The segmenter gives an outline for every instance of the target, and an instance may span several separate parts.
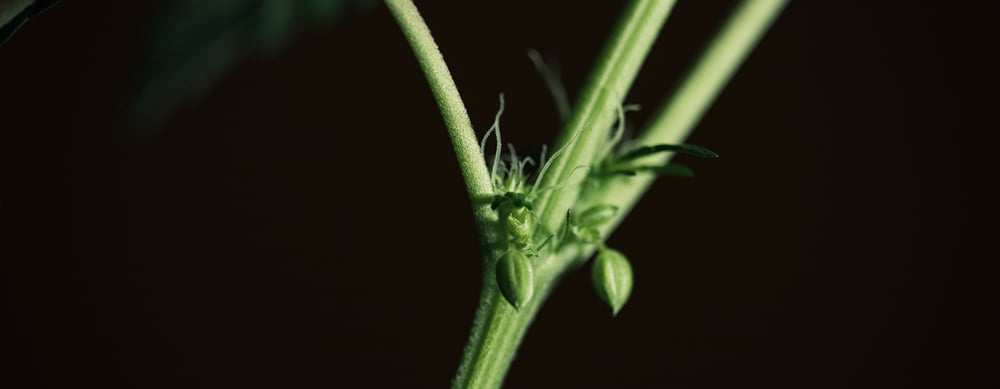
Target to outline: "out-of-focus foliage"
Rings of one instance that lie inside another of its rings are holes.
[[[336,21],[352,8],[359,6],[369,8],[375,4],[373,0],[173,0],[155,15],[143,47],[144,54],[139,76],[137,93],[133,100],[129,115],[133,140],[140,141],[150,138],[158,127],[182,104],[202,96],[213,84],[240,61],[253,54],[274,55],[302,29],[324,26]]]
[[[60,0],[0,0],[0,45],[7,41],[20,27],[30,19],[58,2]]]

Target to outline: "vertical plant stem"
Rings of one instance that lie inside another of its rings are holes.
[[[410,44],[427,79],[446,123],[472,203],[480,235],[483,258],[483,283],[472,331],[457,374],[453,382],[454,388],[499,388],[522,338],[549,291],[551,282],[541,278],[536,297],[518,311],[513,309],[501,295],[495,280],[495,262],[501,253],[496,229],[497,215],[489,206],[492,193],[492,184],[463,103],[442,56],[419,12],[410,0],[387,0],[386,3]]]
[[[551,278],[545,277],[536,280],[535,296],[517,311],[503,298],[496,284],[494,269],[488,268],[484,270],[483,289],[479,306],[476,313],[472,331],[460,365],[452,384],[452,389],[487,389],[500,388],[523,338],[542,305],[555,285]]]
[[[627,93],[642,63],[673,6],[674,1],[652,0],[635,0],[630,3],[617,25],[592,74],[580,102],[557,143],[557,148],[567,147],[564,156],[556,160],[541,186],[552,186],[566,178],[575,166],[591,164],[596,148],[607,138],[609,129],[616,116],[615,109]],[[536,296],[517,312],[502,298],[496,286],[494,270],[490,265],[484,269],[483,289],[472,332],[452,388],[500,388],[518,347],[534,317],[554,285],[554,281],[566,268],[545,267],[553,271],[536,272]],[[549,212],[542,211],[542,222],[546,222],[545,215],[557,215],[546,226],[554,230],[568,206],[575,200],[578,191],[575,185],[567,185],[573,189],[562,191],[557,188],[552,196],[542,199],[555,199],[540,209],[556,209]]]

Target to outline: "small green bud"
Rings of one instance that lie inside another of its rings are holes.
[[[628,300],[633,286],[633,275],[631,267],[624,255],[616,250],[605,248],[600,251],[592,265],[592,283],[600,299],[610,306],[615,317]]]
[[[600,240],[600,233],[597,228],[591,227],[579,229],[576,234],[578,238],[585,242],[594,243],[598,243]]]
[[[520,249],[527,247],[531,242],[533,226],[532,215],[530,210],[526,208],[516,208],[507,215],[505,222],[505,228],[510,242]]]
[[[515,250],[511,250],[499,259],[496,266],[496,280],[504,298],[516,309],[518,309],[526,304],[531,298],[533,293],[534,281],[533,268],[527,257],[519,251]]]

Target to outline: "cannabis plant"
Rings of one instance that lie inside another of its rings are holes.
[[[596,297],[607,305],[610,316],[627,309],[635,278],[628,254],[609,246],[608,239],[658,176],[692,176],[691,168],[671,162],[676,153],[711,159],[718,156],[707,148],[684,143],[688,135],[786,4],[785,0],[741,0],[668,97],[636,137],[626,136],[629,111],[634,109],[627,100],[631,86],[676,1],[670,0],[629,0],[572,107],[555,76],[536,52],[530,54],[553,94],[564,124],[552,143],[537,155],[518,154],[517,147],[503,143],[502,115],[507,101],[498,90],[498,106],[493,125],[477,134],[446,63],[417,7],[409,0],[384,1],[412,49],[438,105],[462,175],[478,233],[482,268],[482,285],[471,333],[452,386],[456,388],[499,388],[534,317],[564,276],[587,265]],[[287,37],[288,28],[303,14],[320,21],[336,12],[337,0],[244,0],[251,12],[238,16],[262,23],[232,23],[221,37],[255,36],[260,44],[235,47],[236,51],[271,47]],[[156,65],[169,66],[175,72],[144,88],[135,100],[136,111],[153,120],[176,103],[176,88],[189,73],[220,73],[228,63],[213,44],[223,40],[206,42],[201,61],[186,67],[172,62],[175,53],[165,51],[154,57]],[[0,1],[0,42],[54,1]],[[184,25],[188,30],[209,29],[227,20],[223,12],[205,12],[210,16]],[[187,19],[184,7],[219,8],[235,2],[185,1],[173,13]],[[168,44],[201,38],[170,29],[161,32]]]
[[[503,95],[494,124],[478,139],[444,59],[413,2],[405,0],[387,0],[387,4],[409,42],[436,98],[461,169],[479,234],[483,267],[481,296],[470,337],[453,388],[499,388],[518,347],[531,322],[562,276],[584,265],[596,253],[591,265],[592,284],[598,297],[608,305],[613,316],[624,308],[632,291],[633,270],[625,254],[604,243],[658,175],[690,175],[690,169],[669,163],[674,153],[685,153],[703,157],[717,156],[707,149],[682,142],[786,3],[780,0],[746,0],[741,2],[695,63],[664,107],[655,113],[651,124],[635,139],[623,139],[627,107],[624,100],[641,66],[675,2],[664,0],[634,0],[626,7],[549,153],[544,150],[538,160],[518,156],[514,147],[504,156],[500,120],[504,105]],[[490,138],[494,140],[493,153],[486,155]]]

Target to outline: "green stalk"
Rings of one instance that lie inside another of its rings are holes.
[[[536,278],[536,289],[534,297],[528,301],[526,305],[516,310],[502,297],[496,282],[494,268],[489,266],[484,270],[483,288],[469,341],[465,349],[461,363],[452,384],[452,388],[500,388],[523,338],[542,305],[557,283],[547,276]]]
[[[608,132],[616,116],[616,108],[627,93],[640,67],[675,2],[658,0],[637,0],[630,3],[615,29],[584,92],[582,99],[559,139],[556,149],[566,147],[564,156],[556,160],[547,175],[549,181],[540,186],[553,186],[567,178],[574,167],[590,165],[598,148],[608,136]],[[536,272],[535,295],[526,306],[516,311],[502,297],[497,289],[492,262],[488,261],[484,270],[483,289],[471,335],[461,365],[453,383],[453,388],[499,388],[521,341],[541,305],[555,284],[554,280],[562,273],[563,268],[545,272]],[[561,221],[567,207],[576,199],[577,191],[557,189],[539,201],[544,205],[549,198],[551,207],[542,206],[542,221],[551,230],[555,230]],[[547,224],[545,214],[553,217]],[[565,188],[576,188],[574,184]]]
[[[472,206],[481,242],[481,250],[487,262],[496,255],[495,250],[499,237],[496,231],[497,215],[489,206],[493,194],[492,182],[469,117],[464,104],[447,66],[426,24],[411,0],[386,0],[385,3],[399,25],[428,81],[430,88],[440,110],[453,146]]]
[[[543,276],[536,279],[539,283],[535,297],[518,311],[514,310],[501,295],[495,280],[495,263],[502,253],[501,240],[497,230],[498,215],[490,206],[493,188],[491,180],[464,105],[444,60],[426,25],[411,0],[385,0],[387,5],[412,48],[430,86],[446,124],[472,204],[480,239],[484,266],[482,290],[471,333],[459,370],[453,382],[454,388],[499,388],[520,342],[553,284]]]
[[[612,33],[610,40],[601,53],[567,124],[558,135],[555,150],[565,148],[564,155],[554,160],[552,166],[539,183],[540,188],[560,186],[539,198],[540,220],[550,231],[557,231],[563,220],[567,211],[575,202],[579,193],[579,183],[586,174],[577,172],[574,177],[569,177],[578,166],[592,166],[597,152],[607,141],[611,127],[617,117],[617,109],[627,94],[659,32],[673,8],[674,0],[634,0],[629,4]]]
[[[787,0],[743,0],[734,10],[723,26],[710,41],[682,79],[683,81],[654,117],[636,143],[642,145],[683,143],[711,105],[787,4]],[[614,219],[602,228],[602,236],[607,237],[628,214],[655,179],[654,174],[641,174],[634,177],[624,177],[602,181],[598,187],[587,192],[581,200],[581,208],[596,204],[609,204],[618,206],[619,210]],[[650,157],[649,164],[665,164],[672,155],[659,155],[658,159]]]

